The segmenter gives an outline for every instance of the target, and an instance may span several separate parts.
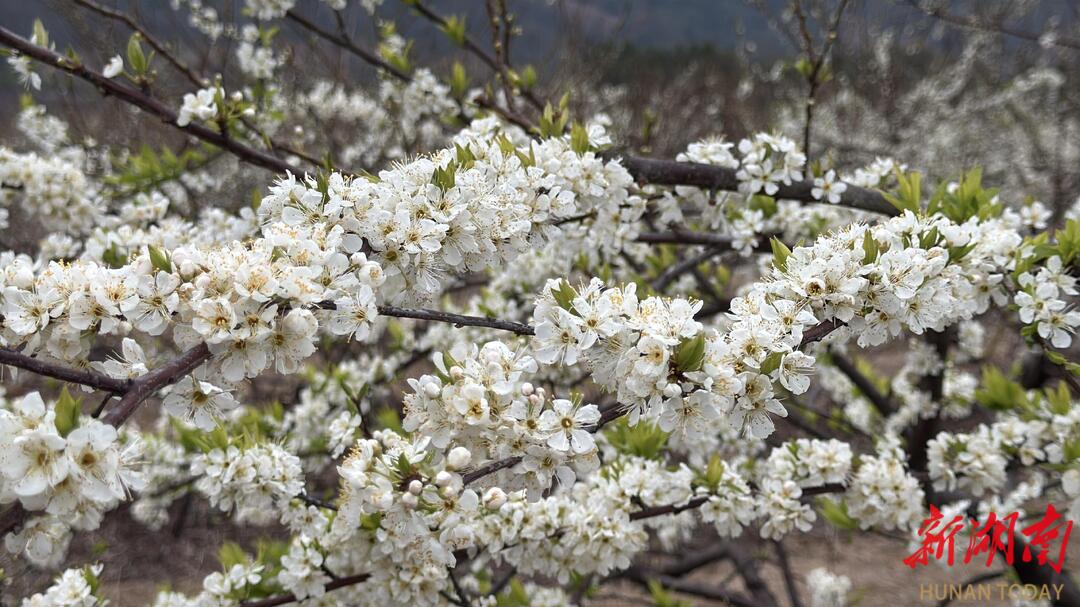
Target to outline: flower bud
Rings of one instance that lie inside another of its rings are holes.
[[[402,496],[401,501],[404,506],[409,509],[414,509],[418,504],[418,497],[412,493],[404,493]]]
[[[433,399],[438,397],[441,391],[439,387],[435,382],[429,382],[424,384],[424,391],[426,396]]]
[[[521,386],[521,393],[526,396],[533,394],[534,390],[534,386],[528,382],[524,382]]]
[[[423,483],[419,480],[414,479],[409,483],[408,488],[408,492],[413,495],[416,496],[420,495],[423,489]]]
[[[435,479],[435,484],[440,487],[445,487],[451,484],[453,480],[453,475],[449,472],[444,470],[437,473]]]
[[[501,488],[497,487],[491,487],[483,494],[483,502],[486,508],[490,510],[496,510],[502,507],[507,502],[507,496]]]
[[[231,95],[231,99],[235,102],[239,102],[243,100],[243,96],[241,92],[239,91],[234,91]]]
[[[447,456],[447,468],[451,470],[459,470],[469,465],[471,458],[471,454],[468,449],[459,446],[452,449]]]

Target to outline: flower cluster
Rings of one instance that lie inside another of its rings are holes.
[[[275,444],[259,444],[248,448],[230,446],[225,449],[217,448],[194,458],[191,465],[191,473],[199,477],[194,487],[214,506],[225,512],[235,512],[236,521],[256,524],[266,524],[275,521],[277,512],[293,498],[301,494],[304,488],[304,477],[298,457]]]
[[[222,92],[218,85],[201,89],[193,93],[184,94],[183,101],[176,123],[179,127],[188,126],[193,120],[203,122],[208,121],[218,116],[219,109],[218,104]]]
[[[437,374],[408,380],[412,391],[404,397],[404,428],[430,438],[432,446],[441,449],[451,446],[462,447],[477,461],[522,457],[514,472],[518,483],[523,482],[538,494],[556,478],[564,485],[572,484],[578,472],[589,472],[598,465],[596,444],[591,433],[600,418],[597,407],[564,399],[550,398],[545,389],[535,387],[528,381],[538,368],[533,357],[514,352],[502,342],[489,342],[480,347],[460,345],[454,351],[434,355]]]
[[[126,497],[129,489],[141,487],[140,479],[132,467],[138,451],[122,445],[115,428],[92,419],[79,420],[77,410],[78,405],[66,392],[55,408],[47,407],[40,395],[35,391],[21,398],[8,409],[0,409],[0,502],[8,503],[17,500],[27,510],[46,514],[66,527],[87,530],[97,528],[104,513]],[[57,545],[48,539],[56,535],[43,526],[40,533],[29,527],[18,537],[8,536],[8,546],[26,554],[35,563],[53,562]],[[57,419],[58,409],[63,418]]]
[[[780,182],[786,185],[803,179],[803,169],[806,163],[806,156],[798,150],[794,141],[781,135],[774,135],[759,133],[748,139],[741,140],[737,149],[742,155],[737,176],[740,181],[740,191],[749,196],[762,192],[771,197],[778,191]]]
[[[810,571],[806,576],[806,582],[810,589],[812,607],[846,607],[849,603],[849,594],[852,589],[852,582],[846,575],[836,574],[824,568],[817,568]]]
[[[1018,279],[1020,290],[1015,294],[1013,301],[1019,308],[1018,314],[1021,321],[1034,326],[1039,337],[1050,342],[1056,348],[1067,348],[1072,342],[1072,335],[1080,324],[1080,313],[1068,306],[1065,296],[1076,296],[1078,292],[1076,286],[1076,279],[1064,268],[1060,257],[1052,256],[1035,273],[1023,272]]]
[[[863,529],[877,528],[907,530],[918,526],[922,519],[922,506],[924,493],[918,480],[909,473],[906,467],[905,455],[899,437],[887,436],[878,443],[877,455],[862,455],[858,467],[845,494],[845,503],[852,518]]]
[[[770,477],[794,480],[800,486],[817,486],[829,483],[845,483],[852,466],[852,452],[849,444],[833,439],[828,440],[810,439],[799,439],[786,443],[784,448],[775,448],[766,461],[764,474]]]
[[[106,603],[96,595],[99,584],[98,578],[103,568],[101,564],[95,564],[76,569],[66,569],[44,593],[39,593],[26,598],[21,603],[21,607],[98,607]]]
[[[74,148],[64,148],[62,153],[49,153],[45,155],[34,153],[19,153],[0,147],[0,183],[3,187],[0,197],[0,203],[10,205],[13,200],[24,199],[34,202],[24,207],[43,221],[44,226],[50,229],[63,230],[77,235],[87,233],[99,221],[104,209],[104,202],[97,190],[97,185],[88,178],[82,168],[86,160],[81,150]]]

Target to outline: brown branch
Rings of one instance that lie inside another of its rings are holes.
[[[294,10],[290,10],[285,14],[289,19],[321,38],[353,54],[374,67],[399,80],[406,83],[412,82],[412,77],[385,61],[374,53],[356,44],[346,33],[343,27],[339,27],[339,33],[335,34],[323,28]],[[522,128],[527,132],[531,132],[534,126],[529,120],[508,109],[500,107],[494,101],[482,96],[474,101],[477,106],[494,112],[509,122]]]
[[[286,12],[286,17],[321,38],[352,53],[372,65],[400,80],[407,83],[412,81],[412,77],[382,59],[372,52],[357,45],[343,32],[336,34],[326,30],[293,9]]]
[[[637,182],[658,185],[680,185],[693,186],[705,189],[728,191],[738,191],[739,183],[734,169],[692,162],[684,162],[633,156],[622,156],[612,155],[611,158],[620,158],[621,163]],[[892,216],[900,212],[878,192],[849,184],[837,205]],[[812,179],[789,184],[778,184],[779,188],[773,198],[793,200],[811,203],[821,203],[825,201],[815,199],[810,192],[814,187]]]
[[[72,0],[73,2],[107,18],[122,22],[142,37],[147,43],[152,48],[182,74],[195,86],[201,88],[207,86],[207,82],[187,66],[178,60],[167,48],[163,43],[158,40],[137,22],[134,18],[127,14],[98,4],[92,0]]]
[[[699,507],[708,501],[708,496],[700,496],[691,499],[683,504],[670,504],[643,508],[630,514],[630,520],[641,520],[671,514],[676,514]],[[802,497],[808,497],[826,494],[843,492],[847,489],[843,484],[832,483],[813,487],[802,488]]]
[[[209,358],[211,354],[206,344],[200,344],[163,366],[155,369],[134,380],[123,393],[119,401],[104,417],[102,421],[116,427],[121,426],[135,411],[139,405],[159,389],[176,381],[191,372]],[[0,516],[0,538],[22,525],[31,513],[25,510],[17,501]]]
[[[740,593],[687,580],[665,574],[659,574],[636,567],[632,567],[619,575],[616,579],[627,579],[647,589],[650,581],[659,582],[664,588],[681,593],[721,602],[736,607],[759,607],[759,603],[750,597]]]
[[[804,331],[802,340],[799,346],[801,348],[813,342],[819,341],[837,329],[845,325],[844,321],[830,320],[826,320]]]
[[[466,326],[472,326],[502,330],[512,332],[519,335],[535,335],[535,329],[527,324],[511,321],[468,315],[464,315],[428,309],[406,308],[387,305],[378,305],[379,314],[387,316],[418,319],[449,323],[457,327]]]
[[[135,411],[140,404],[161,388],[174,382],[190,373],[211,357],[211,352],[204,342],[187,351],[179,357],[160,367],[154,369],[136,379],[114,407],[102,418],[104,422],[117,427],[121,426]]]
[[[747,590],[752,596],[755,604],[761,607],[776,607],[778,604],[775,597],[761,576],[754,561],[746,551],[732,550],[732,561],[743,580]]]
[[[714,248],[714,253],[734,250],[734,239],[730,236],[705,232],[696,232],[678,228],[674,228],[666,232],[642,232],[635,238],[636,242],[655,244],[700,245],[707,245]],[[770,235],[761,235],[753,245],[754,251],[766,253],[771,252],[769,240]]]
[[[774,545],[791,606],[792,607],[803,607],[791,566],[788,559],[786,551],[782,545],[782,541],[774,540]]]
[[[106,96],[112,95],[125,102],[141,109],[173,127],[206,142],[229,151],[245,162],[279,173],[303,174],[296,167],[283,160],[259,150],[254,149],[228,136],[196,123],[180,126],[176,124],[178,113],[161,101],[133,87],[105,77],[101,73],[91,70],[76,60],[60,55],[49,49],[37,45],[0,26],[0,43],[24,55],[63,71],[94,85]]]
[[[855,386],[874,406],[882,416],[888,416],[895,412],[897,408],[890,398],[878,389],[876,385],[862,373],[858,369],[854,364],[841,354],[837,352],[830,352],[830,356],[834,366],[852,382]]]
[[[500,470],[514,466],[522,460],[522,456],[515,456],[489,462],[489,463],[463,475],[463,484],[468,485],[477,480]]]
[[[124,393],[133,383],[129,380],[116,379],[93,371],[70,368],[59,364],[45,361],[29,356],[8,348],[0,348],[0,364],[20,368],[39,375],[50,377],[67,382],[79,384],[114,393]]]
[[[245,601],[239,604],[239,607],[274,607],[299,601],[293,593],[285,593],[287,594],[278,595],[257,600]],[[371,574],[363,573],[339,578],[327,583],[324,588],[327,592],[344,587],[361,583],[367,580]]]
[[[509,72],[510,66],[508,60],[504,63],[486,51],[472,38],[466,33],[463,42],[464,48],[476,56],[503,80],[506,85],[510,85]],[[409,3],[417,12],[441,28],[445,27],[447,22],[444,17],[436,13],[424,3],[418,0]],[[532,106],[539,110],[543,109],[545,105],[531,90],[523,89],[520,93]],[[506,31],[507,37],[510,31]]]

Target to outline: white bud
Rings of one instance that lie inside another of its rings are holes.
[[[459,492],[459,488],[455,484],[451,484],[442,488],[440,491],[443,497],[450,498],[456,497]]]
[[[486,508],[490,510],[496,510],[506,503],[508,497],[500,487],[491,487],[483,494],[483,502]]]
[[[248,107],[243,110],[242,114],[247,117],[254,116],[255,114],[255,109],[252,107]]]
[[[416,496],[420,495],[423,489],[423,483],[419,480],[414,479],[409,483],[408,488],[408,492],[413,495]]]
[[[440,487],[445,487],[449,485],[453,482],[453,475],[449,472],[444,470],[437,473],[435,480],[435,484]]]
[[[447,456],[447,468],[451,470],[459,470],[469,465],[471,458],[471,454],[468,449],[459,446],[452,449]]]
[[[404,506],[409,509],[414,509],[418,504],[418,497],[412,493],[406,493],[402,495],[401,501]]]
[[[294,127],[293,131],[295,135],[302,135],[304,134],[304,130],[302,126],[298,125]]]
[[[463,377],[464,373],[463,369],[459,366],[455,365],[449,369],[449,376],[455,380],[459,380]]]
[[[231,99],[235,102],[239,102],[243,100],[243,96],[241,92],[239,91],[234,91],[231,95]]]
[[[441,393],[439,386],[433,382],[429,382],[424,384],[424,391],[426,396],[433,399],[438,397]]]
[[[682,395],[682,390],[678,384],[674,383],[670,383],[665,386],[663,391],[664,395],[669,398],[673,398]]]
[[[528,382],[524,382],[521,386],[521,393],[526,396],[533,394],[534,390],[534,386]]]

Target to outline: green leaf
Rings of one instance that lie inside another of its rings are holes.
[[[64,387],[56,404],[54,409],[55,413],[55,425],[57,430],[60,435],[65,437],[78,426],[78,420],[81,410],[80,401],[72,397],[66,387]]]
[[[673,359],[676,368],[683,373],[697,371],[701,369],[704,362],[705,348],[706,342],[704,333],[700,333],[694,337],[682,340],[676,350]]]
[[[408,433],[404,431],[400,417],[395,409],[385,408],[378,411],[376,415],[376,421],[379,426],[386,429],[393,430],[394,432],[406,437]]]
[[[573,312],[573,300],[578,295],[566,279],[560,281],[559,289],[551,289],[551,294],[559,306],[568,311]]]
[[[222,544],[219,549],[218,554],[219,561],[223,569],[227,570],[236,565],[246,565],[249,561],[248,556],[240,545],[234,542],[229,541]]]
[[[668,435],[658,425],[642,420],[632,427],[625,416],[605,426],[604,435],[607,440],[618,452],[622,454],[656,460],[660,459],[668,439]]]
[[[896,195],[883,191],[883,196],[900,211],[909,210],[916,214],[920,212],[922,191],[921,182],[921,174],[917,172],[903,173],[898,169],[894,169],[894,174],[898,183],[898,190]]]
[[[668,591],[664,589],[663,585],[657,580],[649,579],[647,584],[653,603],[654,607],[689,607],[691,603],[674,598]]]
[[[33,25],[32,41],[38,46],[49,47],[49,37],[46,29],[40,19],[35,19]]]
[[[822,496],[818,501],[818,509],[823,518],[831,524],[839,529],[854,530],[858,528],[858,522],[849,515],[846,505],[842,502],[835,502]]]
[[[138,33],[133,33],[129,39],[127,46],[127,60],[133,71],[137,75],[144,75],[148,68],[148,61],[140,43],[141,35]]]
[[[571,132],[571,147],[577,154],[581,155],[591,150],[587,130],[582,124],[576,122],[572,125]]]
[[[460,62],[455,61],[451,69],[450,81],[449,82],[453,98],[460,99],[464,97],[469,87],[469,81],[465,69]]]
[[[465,17],[459,17],[454,14],[445,19],[440,28],[452,42],[459,46],[464,46],[466,37],[466,21]]]
[[[983,368],[980,388],[975,391],[975,400],[981,405],[990,409],[1001,411],[1006,411],[1016,409],[1029,409],[1030,405],[1027,394],[1020,384],[1009,379],[996,367],[988,365]]]
[[[786,272],[786,262],[792,251],[782,242],[774,236],[770,238],[770,245],[774,258],[774,266],[782,272]]]
[[[532,65],[526,65],[522,70],[520,78],[523,88],[527,90],[532,88],[536,85],[537,79],[537,73]]]
[[[454,187],[456,180],[456,163],[451,162],[444,168],[440,167],[436,167],[432,177],[432,183],[444,191],[450,190]]]
[[[760,367],[759,372],[764,375],[768,375],[779,368],[784,354],[780,352],[771,352],[762,363]]]
[[[864,257],[863,261],[864,265],[874,262],[878,257],[880,250],[877,242],[871,234],[871,230],[867,229],[864,235],[863,243]]]
[[[172,273],[173,269],[169,255],[165,250],[153,245],[147,245],[148,253],[153,267],[159,270],[168,273]]]

